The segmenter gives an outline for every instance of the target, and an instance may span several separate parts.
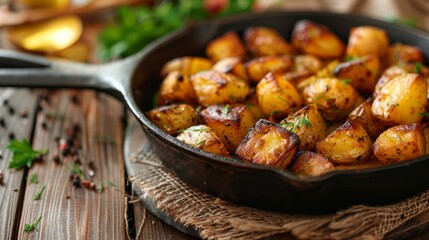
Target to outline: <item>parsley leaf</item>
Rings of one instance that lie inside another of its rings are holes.
[[[30,177],[30,183],[37,184],[39,182],[38,177],[39,176],[35,173],[33,173]]]
[[[40,200],[42,194],[45,189],[45,188],[44,184],[36,193],[34,197],[34,200]]]
[[[39,216],[36,221],[30,224],[25,224],[24,227],[24,231],[27,232],[31,232],[35,230],[39,223],[41,219],[41,216]]]
[[[227,103],[223,109],[222,108],[222,113],[223,115],[227,115],[229,113],[230,109],[230,105],[228,104]]]
[[[422,63],[418,62],[416,63],[415,64],[413,70],[414,73],[420,73],[422,65]]]
[[[429,112],[421,112],[418,114],[424,117],[429,118]]]
[[[79,178],[80,176],[83,180],[85,178],[84,175],[83,171],[80,165],[81,164],[73,163],[70,170],[70,173],[73,174],[79,175]]]
[[[110,180],[109,179],[107,183],[110,188],[116,188],[116,185]]]
[[[303,117],[295,117],[295,121],[285,122],[284,123],[280,123],[280,125],[286,128],[291,131],[292,131],[297,128],[301,128],[299,127],[304,126],[311,127],[312,125],[312,124],[307,118]]]
[[[11,151],[13,155],[12,159],[9,163],[8,167],[10,168],[19,169],[25,167],[26,167],[30,168],[34,159],[39,156],[47,154],[49,152],[46,150],[33,150],[32,147],[29,142],[25,139],[21,141],[16,140],[12,140],[7,146],[7,148]]]

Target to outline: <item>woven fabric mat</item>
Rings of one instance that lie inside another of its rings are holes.
[[[194,227],[202,238],[211,239],[259,239],[268,237],[276,234],[288,232],[300,239],[381,239],[388,233],[402,230],[397,228],[429,208],[429,190],[399,203],[379,207],[361,206],[355,206],[332,215],[311,216],[301,215],[293,215],[267,211],[236,205],[219,199],[190,187],[168,172],[162,165],[159,159],[153,154],[152,150],[144,136],[140,150],[132,155],[131,161],[144,164],[142,170],[130,177],[133,187],[143,193],[142,197],[154,200],[158,208],[179,223],[187,227]],[[318,10],[355,13],[382,19],[394,17],[411,19],[417,23],[419,27],[429,30],[429,0],[352,0],[348,1],[326,0],[289,0],[285,1],[273,0],[267,0],[263,2],[277,9],[280,7],[289,10]]]

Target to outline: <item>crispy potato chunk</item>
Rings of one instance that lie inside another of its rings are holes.
[[[226,58],[217,62],[212,68],[213,70],[224,73],[229,73],[234,75],[242,79],[247,81],[249,80],[246,69],[244,65],[244,64],[240,58]]]
[[[225,58],[236,57],[244,59],[246,55],[245,49],[237,33],[231,31],[226,33],[211,41],[208,45],[206,49],[206,55],[215,62]]]
[[[387,52],[386,65],[389,66],[400,63],[409,62],[419,62],[423,63],[424,61],[424,56],[422,50],[417,47],[400,43],[396,43],[389,46]]]
[[[240,104],[234,105],[212,105],[201,111],[202,123],[210,127],[219,137],[222,141],[229,152],[235,152],[235,150],[245,137],[248,131],[251,127],[256,121],[252,113],[247,109],[245,105]]]
[[[350,122],[359,124],[364,127],[364,128],[372,140],[375,140],[381,133],[387,129],[387,125],[378,119],[373,116],[371,111],[372,105],[372,99],[368,99],[362,103],[357,107],[349,114],[348,119]]]
[[[243,103],[245,104],[247,109],[254,115],[255,119],[260,120],[258,119],[264,118],[264,115],[260,106],[259,105],[258,99],[256,93],[257,92],[254,92],[249,95]]]
[[[359,26],[351,29],[348,41],[346,52],[346,56],[356,57],[360,57],[372,54],[378,55],[381,59],[385,56],[389,43],[389,39],[387,33],[382,29],[370,26]]]
[[[290,113],[296,111],[302,104],[302,99],[300,95],[294,86],[289,82],[281,78],[281,76],[274,74],[270,72],[257,84],[256,90],[259,104],[264,114],[268,116],[283,117]]]
[[[208,70],[192,75],[191,78],[191,82],[193,87],[196,94],[196,97],[199,103],[204,106],[208,106],[214,104],[233,103],[238,102],[244,100],[249,93],[250,89],[247,82],[231,74],[223,73],[212,70]]]
[[[295,133],[299,136],[301,143],[300,150],[315,150],[316,146],[316,143],[320,141],[325,138],[328,134],[328,126],[327,124],[318,110],[316,104],[311,104],[306,106],[280,122],[280,125],[291,131]]]
[[[270,28],[264,27],[251,27],[246,29],[244,36],[245,42],[249,50],[255,57],[268,56],[274,56],[292,54],[293,50],[289,43],[275,30]]]
[[[335,166],[328,160],[320,154],[313,152],[304,150],[299,152],[296,156],[295,159],[289,169],[291,172],[301,176],[310,176],[315,177],[320,176],[329,172],[335,170]]]
[[[236,153],[243,160],[259,164],[275,166],[284,169],[288,167],[297,151],[300,143],[299,137],[295,133],[291,132],[277,124],[261,119],[252,127],[243,141],[238,147]]]
[[[330,121],[335,120],[341,120],[348,116],[349,113],[359,104],[360,104],[361,98],[354,88],[348,83],[335,78],[321,78],[305,87],[303,91],[303,95],[306,103],[308,104],[312,103],[317,105],[317,107],[321,112],[324,118]]]
[[[397,66],[392,66],[387,69],[384,72],[377,82],[374,90],[373,95],[374,98],[379,94],[381,90],[384,86],[388,82],[398,76],[404,75],[407,74],[407,70],[406,72],[404,69]]]
[[[159,107],[151,110],[147,114],[150,120],[156,125],[168,133],[173,135],[177,133],[177,132],[181,130],[198,124],[198,115],[195,109],[189,105],[185,104],[181,104],[179,105],[171,105]]]
[[[295,26],[292,35],[292,45],[301,52],[306,54],[310,54],[322,58],[336,58],[341,57],[344,51],[345,47],[342,41],[324,25],[317,24],[307,20],[300,20]]]
[[[165,77],[166,76],[171,72],[175,71],[179,71],[182,74],[188,76],[197,73],[201,71],[210,69],[213,65],[210,59],[199,57],[179,57],[169,61],[165,64],[164,65],[161,70],[161,76]]]
[[[164,79],[161,84],[160,88],[158,101],[157,105],[164,105],[169,104],[175,102],[195,102],[196,98],[194,90],[188,76],[184,75],[177,71],[173,71],[168,74]]]
[[[368,135],[365,130],[361,125],[354,123],[346,122],[323,140],[316,145],[317,152],[328,158],[332,162],[336,164],[355,164],[364,162],[365,160],[369,158],[372,152],[372,143]]]
[[[395,126],[388,129],[380,135],[377,139],[374,144],[374,153],[378,160],[384,164],[395,163],[405,161],[419,157],[425,155],[426,151],[426,141],[421,124],[416,124],[401,125]]]
[[[380,119],[385,122],[393,125],[417,123],[421,121],[423,117],[420,113],[426,111],[428,103],[427,94],[427,84],[424,78],[417,74],[405,74],[397,77],[386,83],[374,100],[371,109],[373,116]]]
[[[286,56],[268,56],[266,57],[262,57],[256,58],[250,61],[245,64],[250,80],[255,81],[253,82],[258,82],[269,72],[279,73],[283,73],[293,65],[293,58]]]
[[[339,61],[335,60],[329,63],[324,67],[318,71],[312,76],[304,80],[299,82],[297,85],[297,89],[302,92],[304,88],[311,84],[312,83],[316,82],[318,79],[323,78],[330,78],[334,77],[333,72],[336,67],[339,63]]]
[[[181,132],[177,137],[177,139],[193,146],[207,152],[225,156],[229,156],[229,154],[222,142],[219,138],[208,126],[202,125],[198,125],[186,129]]]
[[[379,72],[380,67],[380,63],[377,55],[373,54],[371,55],[355,59],[351,61],[347,62],[339,63],[334,70],[334,76],[339,79],[350,80],[351,84],[355,89],[364,94],[371,94],[374,90]]]

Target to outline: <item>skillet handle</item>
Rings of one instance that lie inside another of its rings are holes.
[[[78,63],[69,61],[59,60],[50,61],[45,58],[6,50],[0,50],[0,87],[30,87],[53,88],[80,88],[93,89],[105,92],[123,101],[129,82],[136,59],[128,59],[112,63],[99,65]]]

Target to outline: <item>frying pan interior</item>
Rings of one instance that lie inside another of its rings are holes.
[[[429,36],[421,31],[367,18],[357,16],[315,12],[297,12],[291,13],[279,12],[269,13],[244,15],[221,20],[204,22],[156,42],[146,49],[131,79],[131,108],[141,123],[154,149],[166,167],[184,181],[201,190],[232,202],[271,210],[293,212],[317,213],[334,211],[355,204],[384,204],[403,199],[429,187],[429,179],[426,174],[429,164],[426,157],[408,162],[376,169],[335,172],[317,178],[303,179],[282,170],[242,162],[229,158],[217,156],[197,150],[164,133],[142,114],[153,106],[153,96],[158,90],[162,80],[159,75],[162,65],[175,57],[188,56],[204,56],[205,47],[210,40],[230,30],[236,31],[241,37],[246,27],[257,26],[264,26],[277,29],[288,41],[296,21],[307,19],[327,26],[346,43],[351,28],[366,25],[376,26],[386,30],[392,42],[399,42],[419,46],[428,57],[429,55]]]

